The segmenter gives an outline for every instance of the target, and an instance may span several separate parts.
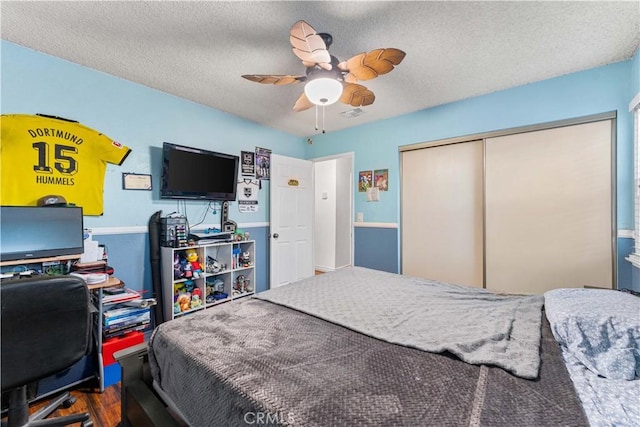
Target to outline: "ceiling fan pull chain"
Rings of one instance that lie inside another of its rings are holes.
[[[315,129],[317,132],[318,128],[318,106],[316,103],[315,108]]]
[[[325,134],[325,106],[323,103],[322,110],[322,133]]]

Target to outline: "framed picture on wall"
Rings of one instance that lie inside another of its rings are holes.
[[[381,191],[388,191],[388,169],[381,169],[379,170],[375,170],[374,173],[374,186],[378,188],[380,192]]]
[[[251,177],[255,176],[255,153],[247,151],[241,151],[241,174],[244,176],[251,176]]]
[[[367,171],[360,171],[359,173],[358,190],[360,192],[366,192],[368,188],[372,186],[373,179],[373,175],[371,170]]]
[[[255,149],[255,164],[256,178],[264,180],[270,180],[270,162],[271,150],[263,148],[257,147]]]

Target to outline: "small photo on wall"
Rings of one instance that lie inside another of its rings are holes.
[[[374,185],[381,191],[388,191],[388,169],[382,169],[380,170],[375,170],[374,173]]]
[[[366,192],[368,188],[372,187],[373,176],[372,171],[360,171],[359,174],[358,191],[361,192]]]
[[[271,150],[263,148],[257,147],[255,149],[255,164],[256,178],[263,180],[270,180],[270,164]]]

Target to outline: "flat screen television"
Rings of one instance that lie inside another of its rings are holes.
[[[237,180],[239,164],[239,156],[227,154],[165,142],[163,146],[163,164],[160,197],[170,199],[185,199],[231,201],[236,199]]]
[[[83,213],[81,207],[40,207],[0,206],[0,260],[4,261],[23,260],[71,255],[79,255],[84,252],[83,241]]]

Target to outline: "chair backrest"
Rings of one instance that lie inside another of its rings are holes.
[[[91,331],[90,296],[86,283],[82,279],[72,276],[47,276],[4,281],[0,284],[1,326],[0,344],[1,384],[3,391],[24,385],[57,373],[71,366],[85,355],[90,342]]]

